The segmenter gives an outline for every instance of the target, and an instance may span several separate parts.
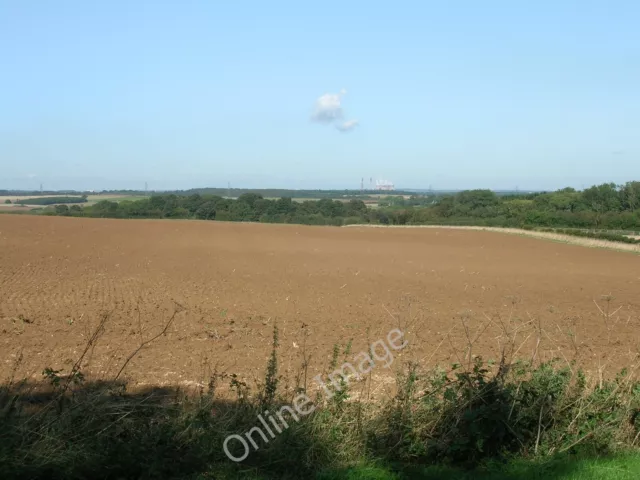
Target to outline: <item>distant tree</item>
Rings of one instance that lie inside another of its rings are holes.
[[[55,211],[57,215],[68,215],[69,213],[69,208],[67,205],[61,204],[63,205],[56,205],[55,207]]]
[[[247,202],[241,201],[239,199],[233,203],[229,211],[232,221],[250,221],[254,220],[253,216],[254,212],[251,205]]]
[[[296,205],[290,197],[285,197],[278,199],[275,203],[275,209],[277,214],[292,214],[296,212]]]
[[[162,195],[152,195],[149,200],[150,202],[150,207],[154,209],[163,209],[164,206],[166,202],[166,197]]]
[[[454,197],[443,197],[438,203],[435,208],[439,216],[446,218],[453,216],[454,212]]]
[[[558,211],[574,211],[580,203],[581,193],[567,191],[569,189],[564,189],[557,192],[540,195],[535,197],[533,201],[537,208]]]
[[[623,186],[621,188],[621,193],[622,199],[625,209],[633,211],[640,208],[640,182],[636,181],[628,182]]]
[[[11,200],[7,199],[6,199],[4,203],[7,204],[12,204]]]
[[[196,212],[196,218],[204,220],[214,220],[216,217],[216,204],[212,200],[201,205]]]
[[[118,215],[119,206],[117,202],[113,202],[106,200],[102,200],[91,207],[91,215],[97,217],[117,217]]]
[[[322,199],[317,202],[318,213],[319,213],[326,217],[337,217],[345,215],[345,204],[341,201],[329,199]]]
[[[205,201],[200,194],[196,193],[189,196],[182,200],[182,206],[187,209],[190,213],[195,214],[197,211]]]
[[[488,190],[470,190],[468,191],[464,191],[457,194],[455,199],[457,204],[467,205],[472,210],[478,208],[493,206],[499,203],[500,199],[495,192]]]
[[[361,200],[356,200],[352,199],[346,204],[347,215],[353,217],[361,216],[365,214],[367,210],[366,204]]]
[[[263,198],[262,196],[254,193],[244,193],[237,198],[237,202],[243,203],[247,205],[252,209],[253,209],[256,202],[257,201]]]
[[[510,218],[524,218],[527,213],[531,208],[534,202],[533,200],[519,199],[515,199],[511,200],[505,200],[503,203],[502,209],[505,215]]]
[[[164,198],[165,201],[162,209],[164,217],[180,217],[180,215],[177,211],[180,207],[180,200],[177,195],[172,194],[170,195],[166,195]]]
[[[621,210],[621,204],[619,191],[614,183],[609,183],[591,187],[583,191],[582,196],[583,201],[590,209],[596,213],[596,227],[600,226],[601,220],[603,215],[608,212],[616,212]]]
[[[164,212],[164,216],[168,218],[187,218],[190,216],[190,212],[186,208],[180,207],[176,207],[172,209]]]

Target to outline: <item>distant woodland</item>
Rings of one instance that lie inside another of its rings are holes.
[[[516,227],[547,227],[616,230],[640,230],[640,182],[635,181],[620,185],[610,183],[594,186],[581,191],[567,188],[552,192],[499,194],[490,190],[471,190],[450,194],[394,194],[377,199],[377,204],[368,206],[365,202],[370,196],[351,193],[348,198],[343,191],[327,191],[315,192],[316,200],[306,200],[298,195],[295,200],[290,196],[272,199],[255,192],[242,193],[236,198],[226,198],[220,195],[196,191],[155,194],[139,200],[101,201],[91,206],[59,205],[44,212],[51,215],[61,215],[116,218],[168,218],[320,225],[374,224],[403,225],[435,224]]]

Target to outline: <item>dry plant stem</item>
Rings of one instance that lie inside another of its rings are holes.
[[[450,335],[447,335],[451,348],[457,360],[459,365],[463,365],[463,363],[459,356],[457,351],[451,339]]]
[[[573,367],[572,369],[571,364],[566,357],[560,348],[547,333],[546,330],[542,330],[545,335],[556,348],[556,349],[561,355],[564,359],[572,375],[574,374]]]
[[[615,315],[622,307],[622,306],[615,310],[614,312],[610,313],[610,304],[613,299],[612,295],[608,295],[603,298],[607,303],[606,312],[602,309],[594,299],[593,301],[596,306],[600,312],[603,318],[607,332],[607,344],[610,344],[611,338],[611,317]]]
[[[507,338],[508,342],[504,347],[500,347],[500,338],[502,335],[498,337],[499,346],[503,359],[507,362],[512,362],[514,355],[514,351],[516,340],[518,333],[532,322],[531,320],[515,328],[512,333],[499,316],[498,317],[503,334]],[[510,326],[513,322],[513,306],[509,314],[508,323]],[[486,318],[491,321],[491,319],[484,313]],[[507,347],[510,347],[509,351],[507,353]]]
[[[463,320],[462,322],[465,329],[465,333],[467,337],[468,343],[468,366],[469,370],[471,369],[472,355],[472,350],[473,346],[488,327],[490,325],[493,323],[490,319],[486,324],[484,324],[482,328],[481,327],[473,340],[472,341],[469,335],[469,331],[467,325]]]
[[[532,353],[531,364],[533,365],[537,356],[538,351],[540,343],[541,343],[542,332],[541,319],[539,318],[538,320],[537,337],[536,345],[533,354]]]
[[[539,419],[538,426],[538,430],[534,449],[534,453],[536,454],[538,453],[539,439],[540,441],[542,422],[542,418],[544,403],[542,403],[540,409]]]
[[[94,348],[100,335],[103,331],[107,321],[110,317],[111,313],[105,313],[101,315],[101,319],[97,327],[87,342],[84,350],[81,355],[78,359],[74,364],[71,370],[72,374],[68,377],[66,382],[60,393],[62,395],[68,388],[70,384],[74,377],[72,373],[78,372],[83,360],[87,353],[90,349]]]
[[[522,348],[526,343],[528,341],[532,334],[529,334],[520,344],[516,350],[514,352],[512,358],[516,358],[518,354]],[[535,358],[535,356],[537,352],[537,344],[533,355]],[[539,345],[539,340],[538,343]]]
[[[388,314],[394,321],[398,329],[402,331],[405,335],[409,333],[410,333],[410,328],[416,323],[417,319],[417,317],[403,326],[401,321],[400,319],[395,317],[384,304],[382,306]]]
[[[467,357],[467,371],[471,371],[471,365],[472,355],[473,343],[471,339],[469,334],[469,330],[464,318],[460,318],[467,340],[467,352],[465,353],[465,357]]]
[[[306,345],[307,345],[307,336],[306,324],[303,324],[303,346],[302,350],[303,360],[303,375],[304,381],[303,386],[305,394],[308,388],[308,369],[310,362],[311,355],[307,355]]]
[[[576,337],[575,333],[570,330],[569,329],[569,333],[564,333],[557,322],[556,326],[559,332],[567,337],[568,337],[571,342],[574,352],[574,360],[577,360],[579,355],[578,346],[576,342]]]
[[[170,326],[173,322],[178,312],[183,310],[183,307],[178,304],[176,304],[173,314],[165,325],[161,332],[156,335],[148,340],[142,341],[135,351],[130,354],[127,358],[119,371],[112,381],[116,382],[130,361],[147,345],[154,341],[161,336],[165,334]],[[180,310],[176,308],[180,306]]]
[[[419,363],[424,364],[425,364],[425,358],[426,359],[426,364],[427,366],[440,348],[444,342],[445,339],[447,336],[448,337],[450,333],[453,329],[455,327],[453,327],[447,332],[446,337],[442,339],[436,348],[433,350],[428,359],[426,356],[421,359]]]

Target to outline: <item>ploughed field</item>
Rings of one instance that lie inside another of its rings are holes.
[[[640,257],[629,253],[595,249],[492,232],[439,229],[344,228],[167,220],[124,220],[0,215],[0,376],[3,381],[10,377],[41,379],[45,367],[69,373],[102,318],[107,319],[97,341],[84,356],[82,372],[89,376],[111,379],[141,343],[157,335],[174,314],[166,333],[144,347],[130,362],[123,374],[134,384],[205,384],[213,371],[234,373],[247,382],[262,379],[271,347],[273,326],[278,324],[280,373],[291,380],[300,371],[304,354],[310,356],[308,378],[327,370],[334,345],[352,342],[351,353],[340,356],[340,362],[351,358],[396,327],[404,331],[410,346],[395,354],[394,368],[413,358],[427,364],[464,362],[471,341],[473,354],[496,359],[503,348],[519,357],[542,360],[560,357],[562,363],[576,361],[591,371],[609,374],[635,361],[640,343]],[[388,380],[393,374],[377,362],[373,378]]]

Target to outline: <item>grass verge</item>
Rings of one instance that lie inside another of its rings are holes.
[[[640,254],[640,243],[627,237],[623,240],[619,240],[620,235],[610,234],[610,235],[600,232],[589,235],[585,233],[576,233],[576,230],[562,229],[560,234],[557,230],[545,229],[541,230],[499,227],[465,226],[431,225],[391,225],[355,224],[353,225],[345,225],[345,227],[382,228],[418,228],[441,229],[476,230],[513,234],[523,236],[550,240],[558,242],[594,248],[603,248],[613,250],[630,252]]]

